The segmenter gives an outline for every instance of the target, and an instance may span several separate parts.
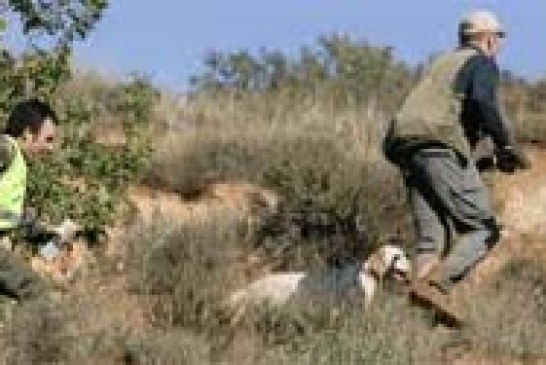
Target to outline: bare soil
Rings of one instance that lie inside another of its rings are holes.
[[[469,279],[470,286],[477,289],[491,278],[511,260],[520,259],[538,260],[546,264],[546,150],[535,148],[529,148],[527,152],[532,164],[531,169],[519,172],[513,175],[509,175],[497,173],[493,178],[494,182],[493,197],[499,208],[499,219],[503,226],[502,239],[484,261],[480,263]]]

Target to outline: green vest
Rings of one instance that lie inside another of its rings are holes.
[[[416,146],[428,143],[439,143],[444,144],[458,151],[462,156],[471,157],[471,149],[466,137],[461,119],[462,104],[464,95],[456,93],[455,84],[458,73],[469,59],[477,54],[477,50],[469,48],[463,48],[444,54],[435,59],[425,71],[422,79],[410,93],[394,119],[389,132],[390,138],[408,146],[410,151],[412,145]]]
[[[11,137],[7,136],[2,137],[7,138],[14,151],[14,155],[10,164],[0,176],[0,231],[11,229],[19,225],[23,212],[23,206],[26,188],[27,166],[20,147],[17,141]]]

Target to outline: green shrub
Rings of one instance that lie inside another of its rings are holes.
[[[17,15],[20,21],[7,24],[4,15],[0,15],[2,34],[6,25],[13,29],[21,25],[23,37],[28,37],[29,47],[17,56],[9,50],[1,50],[0,55],[0,121],[3,126],[12,107],[23,99],[36,98],[50,102],[58,113],[65,139],[57,155],[30,163],[28,202],[48,223],[58,223],[62,218],[70,217],[82,223],[89,238],[96,241],[104,227],[111,219],[122,201],[125,187],[131,181],[136,181],[145,166],[150,144],[149,124],[159,94],[145,78],[138,76],[127,82],[110,85],[103,81],[95,82],[92,92],[80,86],[78,92],[66,92],[66,85],[72,83],[71,50],[73,41],[86,38],[108,5],[108,1],[98,0],[89,2],[69,1],[53,6],[48,3],[32,1],[10,1],[2,6],[4,10],[10,11]],[[114,120],[125,139],[123,145],[113,149],[98,144],[93,133],[101,120]]]
[[[123,203],[127,203],[125,193],[129,184],[138,182],[146,167],[150,150],[150,137],[147,131],[152,117],[151,109],[157,94],[151,86],[138,79],[125,84],[121,84],[112,89],[105,88],[103,92],[116,96],[117,102],[109,109],[97,111],[102,105],[100,99],[94,100],[85,95],[72,95],[68,98],[61,96],[55,101],[60,116],[63,142],[56,153],[38,160],[29,161],[29,180],[27,192],[27,204],[35,208],[42,220],[57,224],[63,219],[69,217],[81,223],[84,227],[87,236],[93,243],[99,239],[104,229],[120,211]],[[94,124],[106,112],[120,125],[126,139],[123,144],[115,146],[105,146],[95,140],[93,133]]]
[[[55,92],[60,84],[70,79],[71,71],[68,65],[70,58],[70,52],[66,49],[51,52],[37,51],[23,54],[20,58],[16,58],[5,50],[0,51],[0,119],[3,125],[12,106],[19,101],[26,98],[34,97],[49,100]]]
[[[150,149],[150,139],[149,126],[159,94],[144,77],[135,77],[128,82],[110,85],[96,77],[93,93],[84,87],[79,87],[78,92],[67,92],[66,85],[71,83],[70,48],[66,45],[50,51],[36,49],[25,53],[19,58],[14,57],[7,50],[0,53],[0,119],[3,125],[12,106],[23,99],[35,97],[51,102],[59,114],[64,140],[59,152],[54,156],[30,162],[28,193],[28,204],[36,209],[43,218],[51,223],[59,223],[63,218],[70,217],[82,223],[89,238],[96,241],[104,227],[110,221],[123,199],[123,193],[128,183],[137,180],[145,166]],[[94,133],[99,121],[110,120],[114,128],[121,130],[125,139],[124,144],[115,148],[109,148],[97,143]]]

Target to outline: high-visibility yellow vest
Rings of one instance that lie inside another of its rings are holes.
[[[18,226],[23,214],[27,175],[27,166],[22,152],[18,142],[10,136],[2,136],[7,138],[15,153],[11,162],[4,172],[0,174],[0,231],[11,229]]]

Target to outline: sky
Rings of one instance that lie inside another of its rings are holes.
[[[483,8],[495,11],[505,24],[508,35],[499,63],[516,74],[530,78],[546,77],[546,43],[543,38],[546,33],[546,1],[534,0],[374,0],[230,0],[154,0],[110,0],[111,4],[95,31],[83,42],[77,44],[75,50],[77,63],[84,68],[97,69],[103,73],[123,76],[135,71],[147,74],[159,85],[174,90],[182,91],[187,88],[189,77],[202,71],[202,61],[208,50],[230,51],[242,49],[257,51],[262,47],[282,50],[290,54],[296,54],[302,45],[313,45],[319,36],[335,33],[349,34],[356,39],[368,40],[373,45],[393,47],[397,57],[411,64],[416,64],[427,59],[432,53],[451,48],[456,44],[457,21],[471,9]]]

